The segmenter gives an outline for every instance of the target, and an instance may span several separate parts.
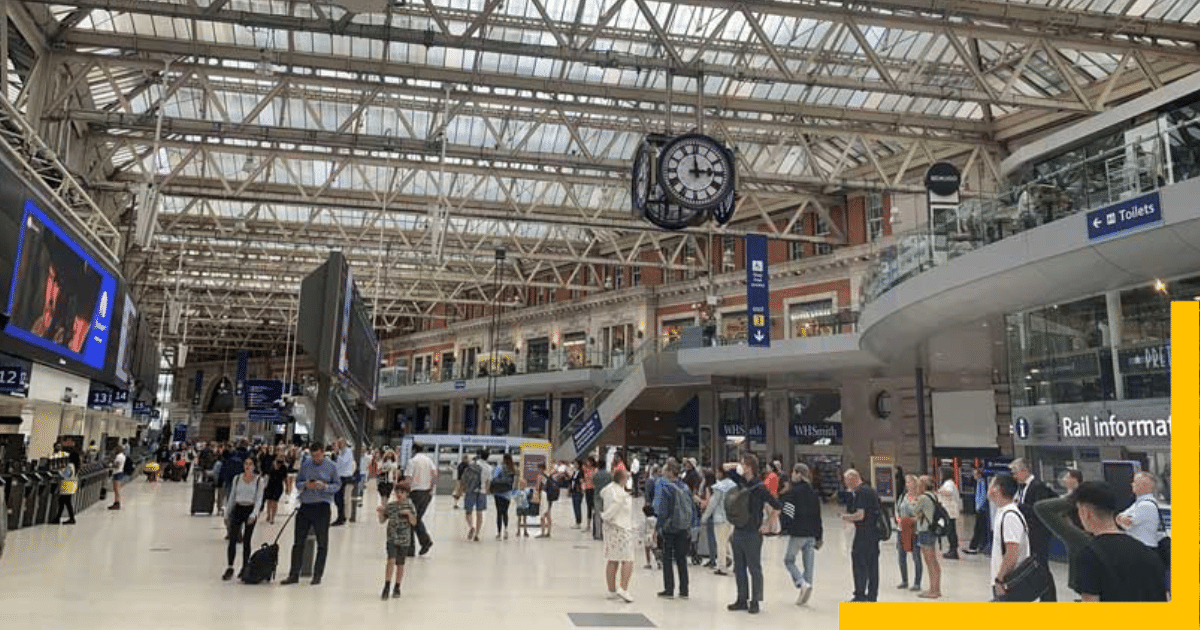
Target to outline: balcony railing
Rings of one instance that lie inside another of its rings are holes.
[[[546,355],[530,354],[521,366],[519,360],[506,369],[502,368],[498,373],[491,375],[501,379],[511,376],[579,370],[598,369],[620,369],[630,360],[631,353],[627,350],[615,350],[611,352],[592,351],[588,352],[558,350]],[[459,381],[489,377],[489,372],[481,366],[461,366],[455,365],[449,368],[439,367],[434,369],[414,372],[395,367],[382,369],[380,383],[382,388],[389,388]],[[480,357],[487,358],[487,352]]]
[[[1000,196],[964,200],[957,211],[937,218],[933,224],[893,235],[863,279],[859,302],[866,304],[915,275],[972,251],[1044,224],[1152,192],[1164,186],[1200,176],[1200,120],[1192,120],[1166,131],[1161,135],[1143,139],[1086,159],[1017,187]],[[1170,137],[1169,144],[1163,142],[1163,137]]]
[[[779,317],[771,317],[772,329],[776,331],[781,324],[789,327],[790,332],[773,340],[796,339],[854,333],[858,330],[859,311],[845,308],[825,314],[789,320]],[[731,335],[703,336],[702,347],[711,347],[749,345],[745,334]]]

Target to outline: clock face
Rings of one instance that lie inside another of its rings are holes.
[[[664,147],[659,163],[660,179],[664,191],[672,202],[685,207],[697,209],[711,208],[733,194],[735,188],[733,159],[731,153],[715,139],[699,134],[687,134],[676,138]]]

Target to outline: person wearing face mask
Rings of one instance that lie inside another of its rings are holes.
[[[779,499],[782,505],[781,528],[789,538],[788,546],[783,561],[798,591],[797,606],[806,604],[812,593],[815,562],[815,551],[821,549],[823,538],[820,501],[810,482],[811,475],[808,466],[802,463],[796,463],[791,472],[791,486]],[[798,553],[802,556],[803,572],[798,569],[795,561]]]

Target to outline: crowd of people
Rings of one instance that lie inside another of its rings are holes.
[[[734,462],[702,469],[694,459],[670,460],[633,471],[618,454],[604,459],[588,456],[577,462],[538,462],[535,474],[524,475],[512,455],[481,450],[464,458],[454,470],[454,509],[462,509],[465,541],[479,542],[493,524],[495,541],[508,540],[514,510],[517,537],[550,538],[555,534],[554,505],[562,496],[570,499],[573,530],[587,530],[603,544],[607,595],[631,603],[630,586],[638,556],[644,555],[646,569],[662,569],[661,598],[689,599],[692,575],[700,563],[716,576],[735,575],[731,610],[759,614],[764,599],[763,537],[780,536],[788,541],[781,561],[796,591],[796,605],[807,605],[815,586],[815,557],[824,544],[823,498],[813,483],[813,472],[802,462],[785,471],[778,457],[764,463],[748,452]],[[1064,540],[1069,558],[1068,585],[1080,601],[1163,601],[1169,598],[1169,540],[1156,501],[1157,481],[1151,473],[1138,473],[1133,482],[1134,504],[1120,511],[1117,492],[1105,482],[1084,482],[1079,471],[1069,471],[1060,482],[1070,491],[1061,498],[1033,474],[1027,462],[1017,458],[1007,471],[986,478],[976,471],[975,528],[960,550],[961,500],[951,469],[925,475],[897,474],[904,488],[888,507],[855,469],[844,471],[841,519],[853,530],[848,557],[853,576],[852,602],[878,601],[880,548],[893,534],[901,581],[898,588],[926,599],[942,598],[942,563],[981,553],[990,555],[990,591],[994,601],[1030,600],[1055,601],[1058,596],[1049,570],[1051,538]],[[383,599],[399,597],[407,558],[427,555],[434,544],[426,522],[440,474],[436,461],[417,443],[403,468],[398,452],[387,448],[357,453],[340,439],[330,446],[189,445],[158,457],[188,463],[184,468],[213,481],[227,528],[225,581],[246,574],[257,520],[276,523],[281,499],[295,490],[293,540],[284,585],[299,583],[307,537],[315,537],[311,584],[321,583],[327,560],[330,528],[355,520],[355,501],[371,481],[379,495],[378,521],[386,526]],[[122,481],[126,467],[120,448],[112,461],[115,482]],[[75,462],[63,471],[62,495],[68,495]],[[234,569],[241,545],[241,574]],[[645,497],[640,510],[634,500]]]

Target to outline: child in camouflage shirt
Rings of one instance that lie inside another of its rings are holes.
[[[395,500],[377,509],[380,523],[387,523],[387,534],[386,545],[387,561],[385,573],[385,583],[381,598],[387,600],[391,591],[390,598],[400,598],[400,588],[404,573],[404,567],[409,548],[412,546],[413,532],[417,524],[417,511],[415,505],[409,498],[411,487],[409,483],[403,481],[396,484],[394,489]],[[395,572],[395,583],[393,591],[392,582],[393,572]]]

